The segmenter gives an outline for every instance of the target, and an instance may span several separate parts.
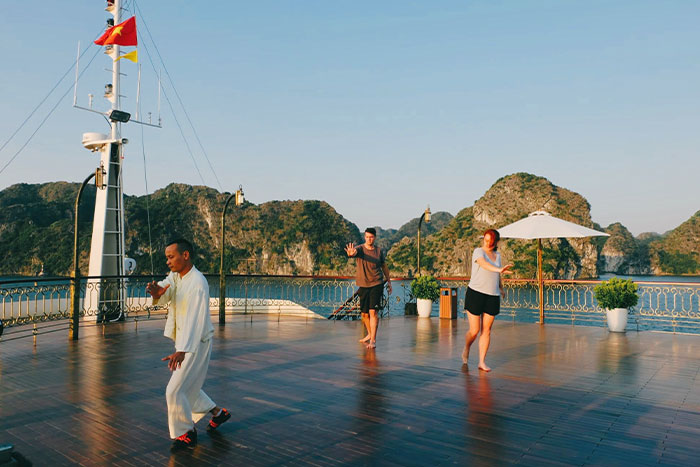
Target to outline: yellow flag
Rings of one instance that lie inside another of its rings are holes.
[[[133,51],[128,53],[121,56],[116,59],[117,61],[121,59],[127,59],[135,63],[139,62],[138,61],[138,58],[137,49],[133,50]]]

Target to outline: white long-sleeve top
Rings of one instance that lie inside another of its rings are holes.
[[[170,304],[164,332],[165,336],[175,341],[176,351],[193,353],[201,342],[207,342],[213,335],[214,329],[211,322],[209,306],[209,287],[206,278],[194,266],[183,276],[171,271],[166,278],[158,283],[161,287],[170,286],[159,299],[154,299],[153,304]]]

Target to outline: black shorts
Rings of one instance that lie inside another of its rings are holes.
[[[500,296],[495,296],[482,293],[474,290],[468,287],[466,292],[464,309],[470,313],[478,316],[484,313],[493,316],[499,315],[500,309]]]
[[[381,308],[381,303],[384,285],[379,283],[378,285],[371,287],[360,287],[357,292],[360,299],[360,309],[362,313],[369,313],[369,309],[380,310]]]

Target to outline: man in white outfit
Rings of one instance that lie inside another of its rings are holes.
[[[209,287],[206,279],[192,263],[193,247],[187,240],[178,239],[169,243],[165,250],[167,264],[171,271],[164,281],[148,283],[147,290],[153,298],[153,304],[170,304],[164,334],[175,342],[175,352],[161,360],[167,361],[172,374],[166,390],[170,437],[175,440],[172,449],[193,448],[197,445],[197,434],[194,424],[209,412],[213,415],[207,429],[215,429],[231,417],[230,413],[224,408],[218,407],[202,390],[210,359],[214,329],[211,322],[209,307]]]

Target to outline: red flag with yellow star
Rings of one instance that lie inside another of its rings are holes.
[[[136,17],[134,16],[127,20],[106,30],[104,34],[101,37],[94,41],[96,45],[109,45],[111,44],[123,46],[136,46],[137,44]]]

